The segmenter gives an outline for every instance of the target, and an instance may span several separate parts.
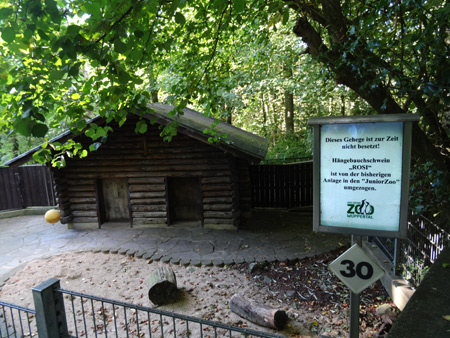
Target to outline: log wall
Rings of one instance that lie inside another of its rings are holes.
[[[134,133],[135,121],[129,121],[108,137],[108,141],[95,152],[90,153],[85,159],[69,159],[65,168],[56,170],[55,177],[58,201],[66,223],[92,223],[101,226],[102,220],[99,201],[98,182],[110,178],[125,178],[127,182],[132,226],[167,225],[169,217],[168,212],[167,177],[200,177],[203,208],[203,225],[212,227],[237,226],[239,222],[241,209],[250,210],[250,182],[247,161],[236,158],[215,147],[180,133],[169,142],[162,142],[157,126],[151,126],[145,135],[139,135]]]

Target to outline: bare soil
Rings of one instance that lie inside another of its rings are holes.
[[[158,307],[158,308],[182,314],[291,337],[318,337],[322,334],[332,337],[348,337],[349,321],[349,290],[328,270],[328,264],[347,248],[343,248],[331,252],[302,260],[271,263],[261,262],[251,266],[247,264],[221,267],[199,267],[172,265],[181,295],[177,303]],[[0,292],[0,300],[33,308],[31,288],[50,278],[60,278],[62,288],[149,307],[156,307],[148,298],[147,277],[161,263],[118,254],[90,253],[69,253],[33,261],[28,264],[9,279]],[[286,311],[290,321],[284,330],[276,331],[253,324],[233,313],[229,308],[228,302],[235,293],[239,293],[255,301]],[[389,325],[390,318],[385,315],[378,315],[374,312],[382,304],[393,304],[379,282],[361,293],[361,314],[360,338],[384,337]],[[98,334],[112,328],[97,325]],[[198,336],[192,327],[189,332],[192,337]],[[82,327],[80,336],[88,334]],[[94,330],[92,324],[87,330]]]

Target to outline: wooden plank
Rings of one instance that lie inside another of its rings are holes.
[[[207,191],[229,191],[231,190],[231,186],[229,184],[227,185],[208,185],[204,184],[206,185],[202,185],[202,191],[206,192]]]
[[[148,225],[159,224],[167,224],[167,218],[161,217],[163,218],[142,218],[136,217],[134,218],[133,219],[133,224],[138,225],[143,225],[150,224]]]
[[[163,184],[130,184],[129,187],[129,191],[132,192],[158,192],[165,191],[165,185]]]
[[[224,197],[229,197],[233,196],[233,194],[231,190],[227,191],[204,191],[202,192],[203,198],[207,198]]]
[[[213,211],[205,211],[204,214],[205,219],[208,218],[223,218],[232,219],[233,217],[233,213],[229,211],[225,212]]]
[[[135,172],[135,171],[148,174],[145,176],[153,176],[152,173],[162,171],[167,175],[168,172],[180,172],[211,171],[225,171],[229,170],[228,164],[201,164],[179,165],[160,165],[154,166],[150,164],[146,166],[137,166],[131,165],[127,166],[123,165],[119,166],[104,166],[102,165],[90,167],[79,165],[73,165],[65,170],[69,175],[73,174],[98,173],[103,173],[116,172],[120,173],[131,172]]]
[[[165,192],[133,192],[135,193],[130,193],[130,197],[132,200],[135,199],[155,198],[164,198],[165,196]]]
[[[206,204],[215,204],[219,203],[220,204],[224,204],[229,203],[230,205],[233,201],[233,198],[231,197],[209,197],[207,198],[203,198],[203,203]]]
[[[148,177],[150,173],[146,172],[133,171],[115,172],[94,172],[90,173],[80,172],[75,171],[70,173],[71,176],[75,178],[81,177],[84,178],[97,178],[100,176],[104,178],[123,178],[144,177]],[[186,177],[191,176],[195,177],[200,176],[221,176],[229,174],[229,172],[221,170],[213,171],[208,171],[199,170],[195,171],[189,171],[169,172],[165,171],[157,172],[151,172],[151,176],[156,177]]]
[[[129,178],[128,182],[130,185],[131,186],[133,184],[164,184],[164,178],[162,177],[139,177],[137,178]]]
[[[98,218],[96,217],[73,217],[73,223],[98,223]]]
[[[231,179],[229,176],[225,176],[223,177],[202,177],[202,183],[203,185],[212,184],[227,184],[231,183]]]
[[[71,209],[74,211],[79,210],[77,211],[88,210],[97,210],[96,205],[94,204],[71,204]]]
[[[206,204],[203,207],[205,212],[206,211],[230,211],[232,210],[232,206],[229,204]]]
[[[94,192],[95,190],[95,186],[93,185],[71,185],[66,189],[70,192],[80,191],[87,192],[85,191]]]
[[[77,203],[79,204],[96,203],[96,198],[94,197],[77,197],[75,198],[71,198],[69,199],[70,203],[77,204]]]
[[[132,213],[132,216],[135,220],[135,218],[166,218],[167,216],[167,212],[150,212],[136,211]]]
[[[72,215],[75,217],[97,217],[97,211],[78,211],[74,210],[76,211],[72,211]]]
[[[162,211],[166,211],[166,206],[164,205],[132,205],[132,211],[135,212],[145,212]]]
[[[153,204],[151,205],[160,204],[164,204],[165,206],[166,200],[165,198],[131,198],[130,200],[132,205],[146,205]]]
[[[73,198],[94,198],[95,200],[96,194],[95,196],[95,191],[85,191],[81,190],[83,191],[70,191],[70,197]]]

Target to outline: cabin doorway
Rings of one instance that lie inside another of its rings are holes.
[[[168,216],[168,224],[172,226],[191,226],[193,227],[202,226],[203,220],[203,203],[202,199],[200,177],[169,177],[167,180],[168,204],[169,215]]]
[[[130,226],[130,213],[127,182],[126,179],[116,178],[110,179],[98,179],[98,193],[99,197],[98,199],[99,203],[100,225],[103,227],[126,226]]]

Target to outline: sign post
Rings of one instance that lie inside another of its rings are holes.
[[[384,271],[375,264],[360,247],[361,236],[376,236],[405,238],[407,219],[412,123],[419,120],[419,116],[411,113],[401,115],[380,115],[345,117],[312,118],[307,123],[313,127],[314,134],[313,189],[313,223],[314,231],[347,234],[352,234],[352,247],[330,264],[330,268],[351,290],[350,315],[350,338],[357,338],[359,334],[359,293],[383,275]]]

